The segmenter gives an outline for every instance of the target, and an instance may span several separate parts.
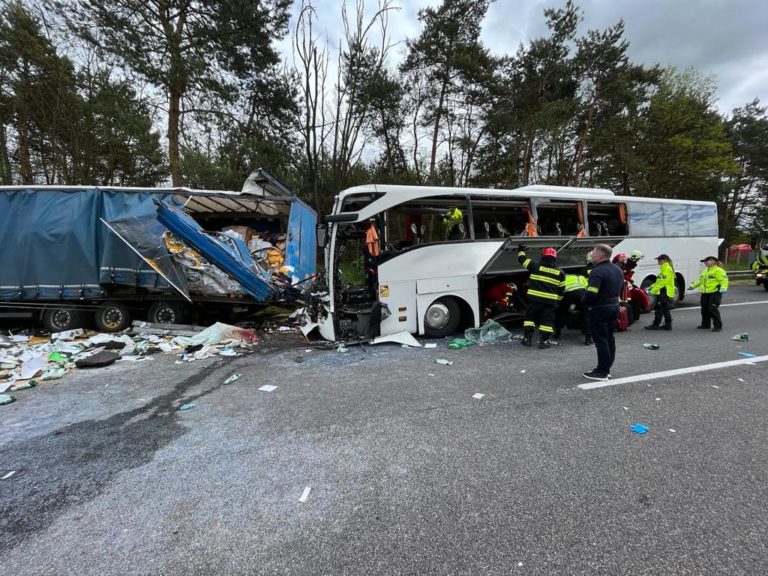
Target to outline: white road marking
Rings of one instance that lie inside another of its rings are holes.
[[[311,490],[311,487],[307,486],[309,487],[305,487],[303,492],[299,500],[299,502],[306,502]]]
[[[722,304],[718,307],[722,308],[729,307],[742,306],[764,304],[768,304],[768,300],[764,301],[758,301],[735,303],[726,304]],[[677,313],[678,312],[693,310],[701,311],[699,306],[693,306],[687,307],[674,308]]]
[[[670,377],[736,366],[760,362],[768,361],[768,355],[745,359],[735,360],[670,370],[659,372],[636,375],[607,381],[603,381],[580,384],[578,388],[586,390],[605,387]]]

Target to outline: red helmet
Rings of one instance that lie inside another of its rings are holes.
[[[615,255],[613,259],[613,263],[616,264],[623,265],[627,263],[628,259],[627,255],[623,253],[620,253]]]
[[[554,248],[550,247],[549,247],[542,249],[541,256],[544,257],[551,257],[556,258],[557,256],[557,252]]]

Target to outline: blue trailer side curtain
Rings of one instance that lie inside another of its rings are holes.
[[[91,298],[100,296],[96,230],[95,226],[100,211],[99,190],[60,191],[16,190],[0,193],[0,299],[15,300]]]
[[[305,283],[316,274],[316,260],[317,256],[316,233],[317,218],[315,212],[301,201],[294,201],[291,206],[287,230],[286,253],[286,259],[285,264],[293,269],[289,274],[292,280],[292,284]]]

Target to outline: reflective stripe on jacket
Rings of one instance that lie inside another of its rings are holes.
[[[527,257],[524,251],[518,252],[518,258],[523,267],[530,271],[529,287],[527,293],[528,297],[534,300],[556,304],[562,297],[565,285],[565,275],[556,265],[548,266],[538,263]]]
[[[585,289],[588,283],[586,277],[579,275],[573,274],[569,274],[565,276],[565,283],[564,290],[566,293]]]
[[[656,280],[650,288],[649,292],[655,295],[659,295],[663,289],[666,291],[666,295],[670,298],[674,298],[675,286],[675,273],[670,263],[665,261],[661,264],[658,276]]]
[[[718,266],[704,269],[699,279],[690,287],[695,288],[700,287],[700,291],[705,294],[718,292],[721,290],[727,290],[729,286],[729,281],[725,270]]]

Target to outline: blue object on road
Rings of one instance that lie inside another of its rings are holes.
[[[751,357],[756,357],[756,354],[751,353],[747,352],[739,352],[739,355],[744,357],[753,358]]]
[[[193,402],[189,403],[187,403],[180,406],[179,409],[181,411],[192,409],[198,406],[197,405],[197,404]]]
[[[639,435],[643,435],[647,433],[649,431],[649,427],[643,424],[638,423],[630,425],[630,430],[634,433]]]

